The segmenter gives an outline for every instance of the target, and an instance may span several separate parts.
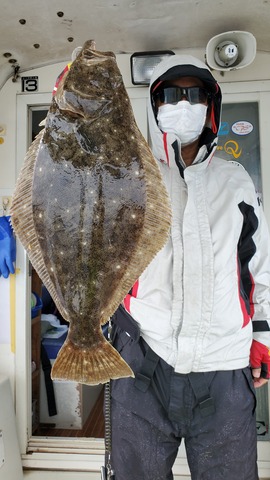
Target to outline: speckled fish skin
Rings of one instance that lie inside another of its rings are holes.
[[[155,160],[135,121],[129,99],[113,53],[94,51],[92,42],[88,41],[59,85],[51,104],[44,129],[30,147],[16,185],[11,208],[13,226],[27,252],[31,262],[51,295],[63,317],[70,322],[68,337],[61,349],[53,366],[52,375],[54,379],[70,380],[87,384],[105,383],[110,379],[132,376],[133,372],[102,334],[101,325],[107,322],[143,271],[166,242],[170,228],[171,212],[167,193]]]

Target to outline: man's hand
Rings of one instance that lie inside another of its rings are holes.
[[[253,379],[255,388],[259,388],[267,383],[270,376],[270,349],[266,346],[259,342],[255,340],[253,340],[250,353],[250,362],[252,370]]]

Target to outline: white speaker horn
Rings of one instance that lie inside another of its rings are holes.
[[[224,71],[240,69],[245,67],[252,63],[256,55],[256,40],[252,33],[242,31],[230,31],[215,36],[210,39],[206,47],[206,62],[209,67],[214,70]]]

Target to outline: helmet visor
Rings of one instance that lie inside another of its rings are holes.
[[[207,104],[211,96],[211,94],[204,88],[196,86],[192,87],[185,87],[185,88],[177,86],[166,86],[162,87],[159,87],[158,90],[153,92],[153,100],[155,104],[158,99],[161,103],[168,104],[176,104],[183,99],[185,99],[191,104]]]

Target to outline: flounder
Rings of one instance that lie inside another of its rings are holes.
[[[104,337],[101,326],[107,322],[143,271],[166,242],[170,228],[171,214],[170,202],[157,164],[146,141],[137,127],[129,99],[113,53],[96,51],[91,41],[87,41],[79,54],[61,80],[51,103],[44,128],[29,148],[13,194],[11,211],[14,230],[27,252],[31,262],[53,299],[62,316],[70,323],[67,339],[60,350],[52,370],[52,378],[74,381],[87,384],[105,383],[110,379],[133,376],[132,370]]]

